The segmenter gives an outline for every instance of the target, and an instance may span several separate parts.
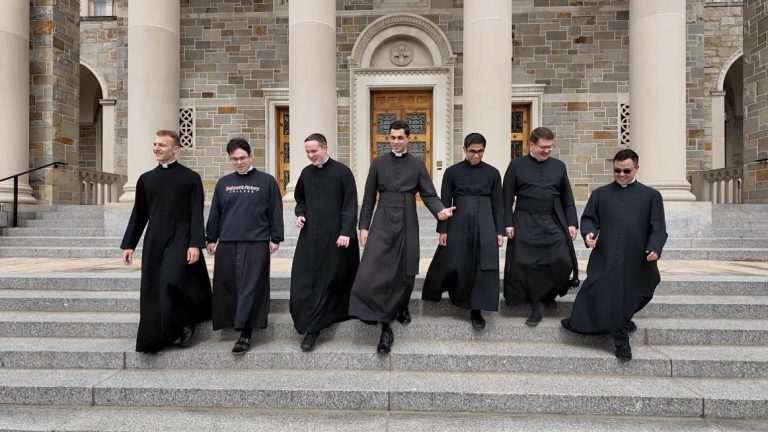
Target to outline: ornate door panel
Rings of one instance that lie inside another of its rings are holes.
[[[276,179],[280,189],[281,196],[285,195],[288,183],[290,182],[290,152],[289,154],[290,142],[289,113],[288,107],[278,107],[276,114],[277,119],[276,136],[276,144],[277,150],[276,167],[275,171],[276,175]]]
[[[384,152],[390,151],[389,138],[389,125],[395,120],[405,120],[411,128],[408,149],[410,153],[424,160],[427,168],[431,175],[432,161],[432,90],[419,90],[417,91],[372,91],[371,96],[372,105],[371,110],[371,159]]]
[[[530,115],[531,105],[519,105],[513,104],[511,118],[511,143],[510,141],[511,159],[529,154],[529,140],[531,131],[530,120]]]

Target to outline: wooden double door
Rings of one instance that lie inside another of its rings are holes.
[[[390,151],[389,136],[389,128],[391,123],[396,120],[404,120],[410,127],[410,140],[408,146],[408,152],[424,161],[428,171],[432,174],[432,117],[433,95],[431,90],[414,90],[392,91],[371,91],[371,115],[370,119],[371,131],[370,155],[372,159],[380,154]]]
[[[531,124],[530,120],[531,114],[531,105],[527,104],[512,104],[511,125],[510,152],[511,159],[529,154],[529,141],[531,130]]]

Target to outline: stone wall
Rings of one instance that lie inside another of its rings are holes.
[[[76,175],[76,169],[79,163],[78,139],[79,135],[79,30],[78,24],[80,5],[78,0],[62,0],[58,1],[32,0],[31,5],[31,30],[30,41],[32,48],[30,70],[31,79],[30,94],[30,166],[37,167],[56,161],[66,162],[68,166],[58,169],[46,169],[30,174],[30,184],[34,189],[41,203],[52,204],[62,204],[79,203],[79,186]]]
[[[768,67],[768,58],[765,54],[768,49],[768,0],[746,0],[744,4],[744,10],[743,15],[745,23],[744,30],[744,83],[745,87],[744,102],[745,106],[744,131],[744,162],[743,201],[751,203],[763,203],[768,202],[768,126]],[[765,160],[762,162],[752,162],[759,159]]]

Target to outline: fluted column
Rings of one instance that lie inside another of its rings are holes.
[[[685,0],[630,0],[630,67],[631,145],[640,155],[640,171],[638,175],[642,182],[659,190],[666,201],[695,201],[686,178],[686,145],[687,141],[686,126],[686,7]]]
[[[508,0],[485,0],[481,1],[465,1],[463,12],[464,32],[463,53],[463,137],[472,132],[482,133],[488,142],[484,160],[504,173],[510,160],[511,106],[511,82],[512,35],[511,28],[512,2]]]
[[[180,53],[179,31],[180,23],[180,7],[178,1],[131,0],[128,9],[128,165],[127,169],[128,181],[124,188],[124,193],[120,198],[120,202],[133,202],[135,195],[136,181],[142,173],[154,167],[156,163],[152,151],[152,144],[156,131],[161,129],[178,130],[179,125]]]
[[[12,0],[4,3],[3,11],[0,15],[0,51],[3,59],[0,63],[0,94],[3,98],[0,104],[0,130],[4,134],[0,144],[0,179],[29,169],[29,120],[30,116],[29,97],[29,69],[30,5],[28,1]],[[36,202],[28,182],[28,176],[24,176],[19,179],[19,202],[32,204]],[[13,180],[0,183],[0,202],[13,202]]]
[[[337,125],[336,72],[336,0],[291,0],[289,4],[289,99],[290,121],[290,179],[284,201],[293,202],[293,192],[301,170],[308,164],[304,148],[304,140],[310,133],[319,132],[326,136],[331,154],[336,153]]]

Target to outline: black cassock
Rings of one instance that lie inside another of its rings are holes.
[[[544,161],[538,161],[530,155],[512,160],[504,176],[504,199],[506,226],[515,228],[514,238],[507,243],[504,283],[504,294],[507,305],[531,303],[554,298],[558,294],[564,295],[570,285],[569,276],[572,270],[577,280],[578,270],[574,248],[568,232],[567,226],[578,226],[577,212],[565,165],[562,161],[550,157]],[[514,213],[511,209],[516,202]]]
[[[501,179],[499,171],[483,161],[474,166],[465,160],[445,170],[441,191],[442,202],[447,207],[456,206],[453,217],[447,221],[438,222],[437,233],[447,233],[447,245],[438,247],[429,267],[421,297],[426,300],[439,301],[444,291],[448,291],[451,302],[464,309],[498,311],[499,295],[499,254],[497,235],[505,234]]]
[[[280,243],[284,240],[282,200],[276,180],[270,175],[252,168],[245,175],[234,172],[223,177],[217,182],[206,229],[207,242],[218,242],[216,249],[213,288],[213,329],[230,328],[238,329],[249,328],[266,328],[270,297],[270,265],[269,242]]]
[[[636,181],[623,188],[616,183],[598,188],[591,194],[581,219],[581,232],[584,237],[589,233],[599,234],[596,246],[590,256],[587,269],[587,278],[577,294],[570,318],[562,322],[564,326],[573,331],[590,334],[608,333],[622,326],[650,301],[660,280],[657,262],[647,262],[646,251],[656,251],[660,256],[667,237],[662,196],[658,191]]]
[[[304,168],[298,180],[294,194],[296,202],[295,214],[306,218],[304,226],[300,232],[294,256],[291,274],[290,309],[296,330],[301,334],[319,331],[334,323],[348,319],[348,310],[350,293],[360,260],[356,231],[357,217],[357,196],[355,180],[351,171],[346,165],[329,158],[321,167],[310,165]],[[337,247],[336,242],[340,235],[351,237],[348,248]]]
[[[161,165],[141,175],[137,182],[134,206],[120,249],[135,249],[146,225],[142,254],[140,305],[140,319],[135,349],[140,352],[156,352],[171,344],[179,336],[183,326],[208,320],[211,316],[211,285],[203,255],[192,265],[187,264],[187,251],[189,247],[203,248],[205,244],[203,221],[203,189],[200,175],[177,162],[173,162],[164,169]]]
[[[366,181],[358,228],[370,230],[350,297],[349,314],[364,321],[373,322],[391,322],[399,310],[409,302],[418,268],[420,255],[418,218],[416,210],[415,193],[419,193],[422,200],[434,216],[444,208],[437,195],[431,179],[422,160],[407,152],[398,158],[392,151],[374,158]],[[378,201],[375,217],[373,212],[378,194]]]

